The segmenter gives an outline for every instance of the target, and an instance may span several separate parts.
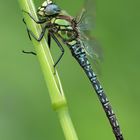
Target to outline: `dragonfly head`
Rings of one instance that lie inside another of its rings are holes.
[[[48,0],[44,2],[41,6],[42,7],[39,7],[37,12],[40,17],[44,17],[56,15],[60,13],[61,11],[61,9],[54,3],[50,0]]]

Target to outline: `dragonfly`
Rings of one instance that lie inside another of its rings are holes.
[[[103,108],[112,128],[113,132],[115,136],[116,140],[124,140],[120,127],[115,114],[113,111],[112,107],[105,93],[103,88],[100,83],[96,75],[88,58],[88,56],[92,57],[93,58],[99,58],[98,52],[97,54],[96,51],[96,47],[95,47],[97,43],[91,35],[91,28],[93,28],[93,23],[95,15],[95,13],[93,10],[95,6],[94,2],[93,1],[95,0],[87,0],[85,1],[85,5],[81,12],[77,17],[73,17],[67,13],[67,12],[62,9],[55,3],[51,0],[47,0],[43,2],[43,4],[37,9],[38,20],[34,18],[31,14],[26,11],[22,11],[25,13],[37,24],[43,25],[42,26],[42,30],[39,37],[36,37],[32,31],[27,27],[28,34],[31,40],[31,35],[36,41],[40,42],[45,35],[47,30],[47,40],[49,48],[51,47],[51,39],[53,39],[61,50],[61,54],[57,61],[55,62],[54,67],[59,63],[65,52],[63,47],[59,40],[64,44],[70,49],[72,55],[79,64],[87,76],[95,91]],[[35,53],[33,52],[28,52],[24,51],[24,53],[30,53],[35,55]],[[25,20],[24,23],[26,24]]]

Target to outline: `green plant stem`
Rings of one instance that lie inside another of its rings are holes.
[[[57,72],[55,69],[55,75],[54,72],[53,62],[49,48],[45,39],[44,37],[40,42],[38,42],[32,38],[32,41],[36,51],[38,59],[40,63],[48,89],[52,104],[53,108],[58,114],[59,118],[66,140],[78,140],[78,138],[73,125],[68,111],[67,102],[65,98],[64,94],[59,77]],[[21,9],[30,13],[34,18],[38,19],[36,13],[35,7],[33,1],[31,0],[19,0],[19,2]],[[26,13],[23,13],[24,18],[29,29],[38,37],[41,31],[41,26],[36,24]],[[53,132],[52,133],[53,135]]]

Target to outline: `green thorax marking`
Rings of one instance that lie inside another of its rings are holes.
[[[71,24],[70,19],[65,19],[62,17],[63,18],[59,17],[57,18],[53,18],[51,21],[52,24],[58,24],[56,25],[60,27],[59,28],[58,32],[57,32],[60,37],[64,40],[67,41],[71,41],[75,39],[76,35],[76,34]]]
[[[62,26],[71,26],[71,25],[70,21],[68,21],[65,19],[57,18],[53,18],[51,21],[52,24],[56,24]]]

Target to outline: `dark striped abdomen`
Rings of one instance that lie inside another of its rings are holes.
[[[97,79],[97,78],[87,58],[86,54],[84,50],[81,46],[81,44],[78,40],[77,43],[75,45],[71,46],[69,46],[72,54],[73,56],[78,62],[85,72],[89,79],[92,84],[92,85],[96,92],[105,112],[108,119],[110,123],[116,138],[116,140],[124,140],[124,139],[121,132],[118,122],[115,115],[109,102],[105,94],[101,85]]]

